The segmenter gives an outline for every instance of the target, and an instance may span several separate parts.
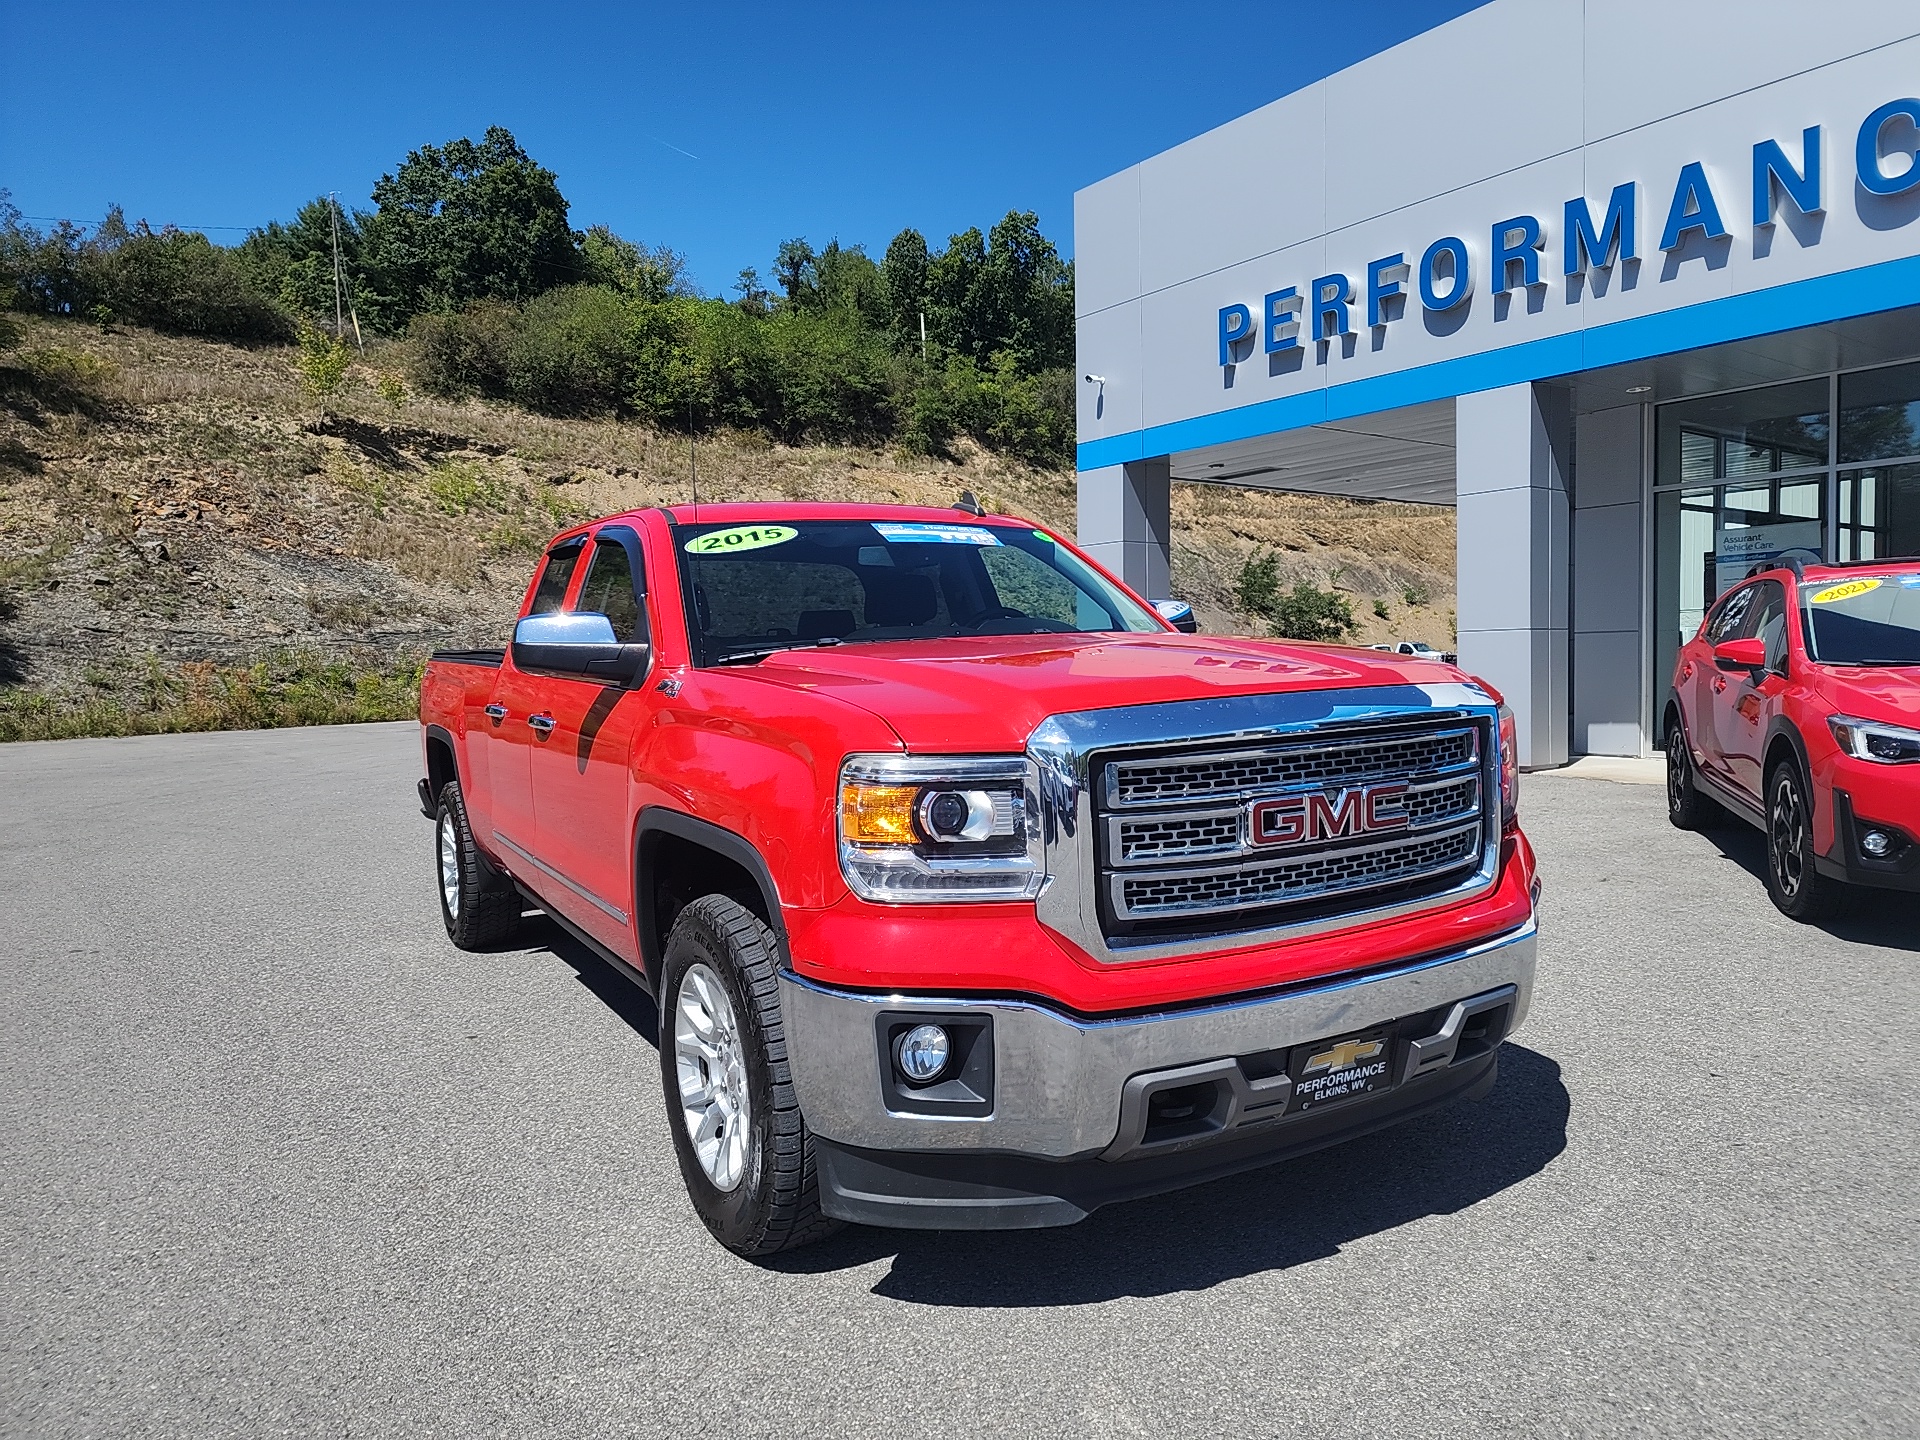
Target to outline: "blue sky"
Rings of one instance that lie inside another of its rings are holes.
[[[225,242],[329,189],[362,206],[373,182],[414,147],[502,124],[559,177],[577,229],[593,223],[683,251],[704,288],[724,293],[744,264],[766,271],[777,243],[790,236],[865,244],[876,256],[902,226],[919,227],[936,246],[951,232],[1027,208],[1069,254],[1073,190],[1474,7],[1478,0],[1270,0],[1270,4],[1075,4],[557,5],[362,3],[291,6],[97,0],[86,7],[10,5],[7,83],[0,91],[0,182],[27,215],[95,220],[115,201],[134,219],[185,225]]]

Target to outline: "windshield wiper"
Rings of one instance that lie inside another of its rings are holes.
[[[810,648],[828,648],[843,643],[838,637],[824,637],[814,642],[798,642],[733,651],[711,662],[716,666],[756,663],[773,655],[794,650]]]

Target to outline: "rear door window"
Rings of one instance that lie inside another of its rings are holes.
[[[584,540],[576,540],[550,551],[545,559],[540,579],[527,613],[533,615],[553,613],[561,610],[570,584],[584,549]]]

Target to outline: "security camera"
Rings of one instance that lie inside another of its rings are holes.
[[[1106,382],[1105,377],[1089,373],[1083,376],[1085,382],[1103,386]]]

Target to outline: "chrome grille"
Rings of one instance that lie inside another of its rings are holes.
[[[1449,769],[1476,761],[1479,751],[1476,729],[1465,727],[1413,735],[1291,745],[1201,757],[1160,758],[1112,762],[1106,768],[1106,803],[1116,809],[1187,800],[1247,797],[1304,783],[1329,787]]]
[[[1122,863],[1140,863],[1154,860],[1236,852],[1243,846],[1242,818],[1237,811],[1117,820],[1117,855]]]
[[[1239,926],[1276,923],[1290,908],[1307,907],[1319,919],[1429,896],[1476,871],[1489,843],[1487,741],[1480,723],[1455,717],[1414,726],[1401,717],[1360,732],[1350,725],[1328,734],[1295,733],[1260,747],[1096,757],[1099,869],[1105,923],[1116,938],[1180,921],[1184,933],[1226,933]]]
[[[1119,880],[1120,900],[1127,914],[1135,919],[1229,909],[1253,908],[1376,887],[1425,876],[1473,860],[1481,848],[1478,822],[1443,833],[1268,863],[1182,873],[1129,875]]]

